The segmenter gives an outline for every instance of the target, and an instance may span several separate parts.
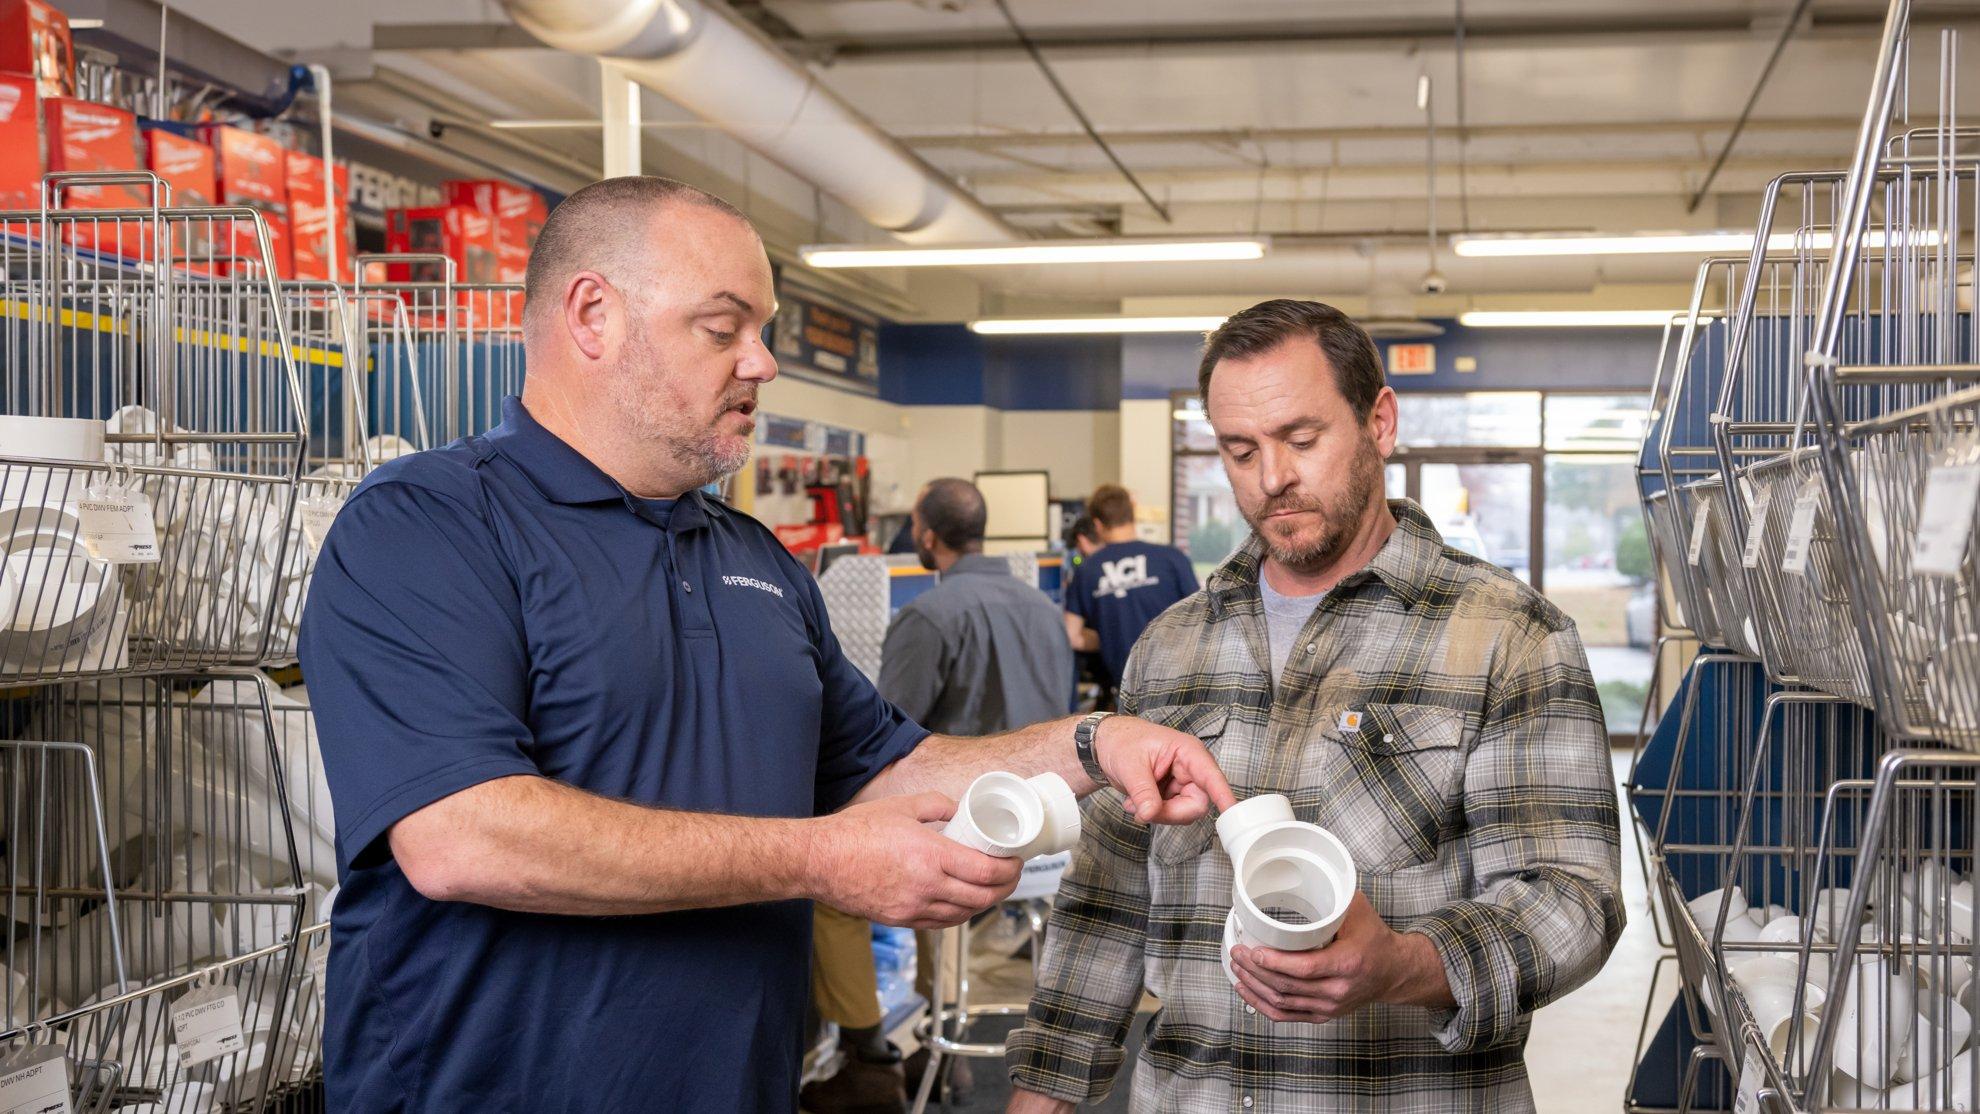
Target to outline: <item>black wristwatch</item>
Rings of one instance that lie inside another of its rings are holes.
[[[1075,729],[1075,746],[1076,754],[1085,772],[1098,786],[1106,787],[1109,782],[1096,757],[1094,746],[1098,725],[1105,719],[1116,713],[1096,711],[1083,718]]]

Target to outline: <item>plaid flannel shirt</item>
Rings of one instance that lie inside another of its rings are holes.
[[[1245,1007],[1220,968],[1220,948],[1233,874],[1208,818],[1187,827],[1148,828],[1126,817],[1118,790],[1102,790],[1087,801],[1083,839],[1059,891],[1027,1020],[1006,1046],[1015,1085],[1075,1102],[1105,1096],[1123,1060],[1125,1039],[1144,988],[1161,1000],[1133,1075],[1133,1111],[1515,1111],[1533,1106],[1522,1055],[1532,1011],[1588,980],[1604,961],[1623,928],[1617,809],[1604,722],[1573,622],[1510,574],[1448,547],[1414,503],[1391,501],[1399,526],[1368,567],[1342,580],[1310,617],[1274,685],[1258,583],[1262,549],[1255,535],[1194,595],[1157,618],[1135,646],[1121,691],[1123,710],[1203,738],[1240,796],[1286,792],[1297,814],[1342,838],[1357,863],[1360,887],[1392,928],[1424,935],[1436,946],[1457,1005],[1454,1011],[1376,1004],[1324,1025],[1275,1023]]]

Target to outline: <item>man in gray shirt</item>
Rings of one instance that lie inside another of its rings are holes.
[[[939,733],[996,734],[1068,713],[1073,675],[1071,654],[1057,607],[1038,589],[1015,579],[1005,559],[982,554],[987,512],[981,492],[969,481],[947,477],[930,482],[918,496],[911,521],[916,550],[924,566],[942,574],[939,583],[904,607],[893,619],[885,639],[878,685],[881,695],[921,725]]]
[[[1277,688],[1294,644],[1307,621],[1326,597],[1326,592],[1289,596],[1281,593],[1272,586],[1268,577],[1260,576],[1259,584],[1265,617],[1274,688]]]
[[[988,512],[981,492],[966,479],[948,478],[933,480],[918,494],[910,528],[922,565],[941,574],[939,583],[909,603],[894,618],[885,637],[878,688],[882,696],[923,726],[938,732],[968,728],[973,734],[996,734],[1068,713],[1074,681],[1072,651],[1066,637],[1060,608],[1039,590],[1014,578],[1005,559],[982,554]],[[916,991],[928,998],[932,988],[931,935],[919,932]],[[952,1101],[971,1085],[966,1060],[955,1060],[945,1083],[944,1101]],[[926,1051],[909,1058],[905,1076],[912,1082],[926,1069]]]

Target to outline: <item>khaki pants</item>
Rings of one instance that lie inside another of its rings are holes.
[[[877,992],[870,923],[818,903],[814,907],[814,953],[811,977],[812,997],[822,1018],[844,1028],[857,1029],[875,1027],[882,1021]]]

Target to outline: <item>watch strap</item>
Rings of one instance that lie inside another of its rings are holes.
[[[1096,784],[1103,787],[1110,784],[1097,759],[1094,744],[1099,723],[1117,713],[1096,711],[1083,718],[1075,729],[1075,751],[1084,771]]]

